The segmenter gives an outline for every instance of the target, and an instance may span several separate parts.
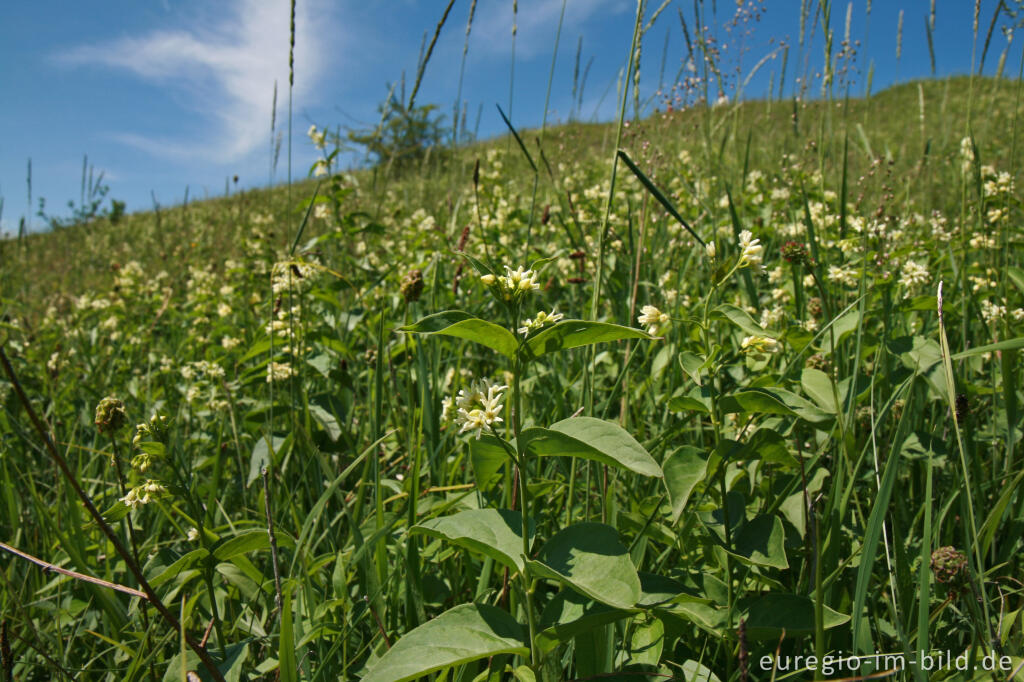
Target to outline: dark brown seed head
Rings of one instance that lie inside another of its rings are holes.
[[[406,303],[417,301],[420,297],[424,288],[424,282],[422,272],[418,269],[413,269],[407,274],[403,278],[400,285],[400,290]]]

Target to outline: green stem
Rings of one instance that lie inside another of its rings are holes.
[[[524,562],[530,559],[529,513],[530,505],[528,486],[527,455],[520,436],[521,430],[522,399],[521,384],[522,364],[518,359],[513,365],[513,430],[516,438],[517,464],[519,483],[520,506],[522,521],[522,535]],[[533,601],[533,586],[526,563],[521,573],[524,596],[524,606],[527,616],[530,638],[531,664],[536,668],[540,662],[540,656],[536,644],[536,626]]]

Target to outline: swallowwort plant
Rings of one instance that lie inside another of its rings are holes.
[[[500,274],[473,258],[468,259],[507,316],[507,328],[456,309],[433,314],[401,329],[407,333],[448,335],[484,345],[504,357],[512,377],[508,386],[481,381],[445,402],[446,415],[453,415],[461,433],[469,435],[474,462],[491,461],[495,470],[506,462],[515,468],[511,509],[481,507],[427,520],[412,527],[410,532],[440,539],[466,551],[484,555],[507,569],[511,591],[508,611],[483,603],[466,603],[453,608],[407,633],[373,665],[364,679],[370,682],[393,682],[413,679],[437,670],[497,656],[515,656],[520,665],[508,664],[520,680],[556,680],[560,667],[552,660],[561,645],[576,636],[642,610],[641,579],[614,526],[591,522],[570,524],[546,538],[536,537],[531,492],[537,458],[553,456],[582,458],[650,477],[664,477],[661,467],[631,435],[614,423],[585,416],[567,418],[545,427],[523,425],[523,382],[532,365],[557,352],[609,341],[656,338],[641,330],[603,322],[566,319],[556,312],[541,312],[527,319],[527,301],[539,286],[536,273],[545,261]],[[554,584],[561,589],[539,614],[537,598],[541,584]]]

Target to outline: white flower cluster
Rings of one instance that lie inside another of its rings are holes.
[[[120,501],[133,510],[158,498],[167,495],[167,489],[161,484],[151,479],[144,483],[131,489]]]
[[[751,231],[747,230],[743,230],[740,234],[739,239],[739,244],[741,251],[739,263],[740,268],[749,266],[756,271],[760,271],[763,260],[763,249],[759,239],[754,239]]]
[[[858,273],[853,269],[834,265],[830,265],[828,270],[827,277],[830,281],[836,283],[849,287],[857,286],[858,282]]]
[[[295,375],[294,369],[290,363],[284,362],[277,362],[271,361],[267,367],[267,381],[268,383],[286,380]]]
[[[550,314],[540,310],[533,319],[527,319],[523,321],[524,326],[518,328],[518,333],[527,335],[548,325],[557,323],[565,316],[553,310]]]
[[[271,282],[274,295],[279,295],[287,291],[298,291],[307,287],[318,272],[316,265],[298,260],[289,260],[275,263],[272,269]]]
[[[930,275],[926,265],[912,260],[907,260],[901,268],[901,275],[898,283],[906,289],[904,297],[908,298],[918,289],[923,285],[929,283]]]
[[[1004,298],[1001,304],[987,299],[980,302],[981,314],[985,322],[990,324],[1000,319],[1005,318],[1008,314],[1007,302]],[[1009,315],[1017,322],[1024,321],[1024,308],[1017,308],[1009,312]]]
[[[319,131],[314,123],[308,130],[307,133],[316,148],[320,150],[324,150],[326,146],[326,131]]]
[[[970,170],[975,160],[974,148],[970,137],[963,137],[960,143],[961,171],[966,175]]]
[[[781,345],[775,338],[757,335],[751,335],[744,338],[741,343],[741,350],[748,353],[756,354],[773,353],[777,352],[781,349]]]
[[[460,389],[454,401],[449,397],[442,401],[444,419],[454,418],[460,433],[475,431],[478,439],[484,429],[504,420],[500,416],[504,396],[503,391],[507,390],[509,386],[494,384],[487,378],[473,382],[469,389]]]
[[[506,275],[498,276],[491,274],[481,276],[481,282],[496,292],[502,300],[509,301],[528,292],[538,290],[540,286],[536,274],[532,269],[524,270],[521,266],[514,271],[508,266],[504,266],[506,270]]]
[[[659,334],[668,323],[670,319],[668,315],[652,305],[646,305],[641,308],[641,314],[638,318],[638,323],[645,328],[648,333],[655,335]]]

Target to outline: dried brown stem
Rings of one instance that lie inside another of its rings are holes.
[[[0,541],[0,549],[4,550],[39,566],[45,570],[55,572],[79,580],[148,600],[146,593],[132,588],[77,572],[62,568],[26,553]]]

